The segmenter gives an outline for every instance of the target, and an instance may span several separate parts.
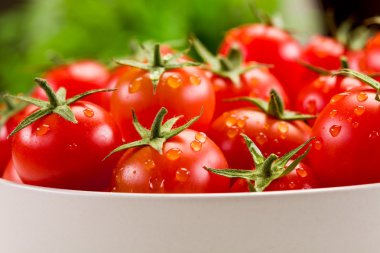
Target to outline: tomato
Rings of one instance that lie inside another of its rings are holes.
[[[335,95],[327,106],[322,110],[313,127],[311,135],[317,137],[310,152],[308,157],[310,164],[314,169],[316,174],[324,186],[337,186],[363,184],[369,183],[380,182],[380,175],[378,159],[380,155],[380,102],[375,100],[376,94],[376,89],[364,86]]]
[[[9,129],[8,131],[7,127],[1,127],[0,130],[0,175],[2,174],[7,164],[11,158],[11,147],[10,143],[7,139],[8,134],[9,136]]]
[[[363,72],[371,74],[380,72],[380,59],[379,61],[380,53],[380,33],[377,33],[374,37],[368,40],[363,51],[363,56],[361,59],[360,63],[360,67]]]
[[[364,56],[364,51],[362,50],[351,50],[352,51],[348,51],[346,54],[348,60],[348,64],[349,68],[357,71],[361,71],[361,63],[362,59]]]
[[[138,138],[137,132],[133,129],[131,112],[132,108],[138,115],[143,115],[140,121],[143,126],[148,127],[155,117],[155,113],[162,107],[167,108],[170,116],[183,115],[183,118],[178,122],[183,123],[196,116],[203,110],[202,116],[192,127],[197,130],[203,130],[207,129],[214,113],[215,103],[215,95],[211,84],[205,75],[203,70],[197,67],[168,68],[160,75],[155,91],[152,80],[152,76],[148,70],[137,68],[133,68],[124,75],[117,85],[117,91],[112,95],[111,102],[111,112],[119,125],[125,139],[128,141]],[[182,63],[175,62],[178,66],[182,66]]]
[[[106,88],[106,82],[109,77],[109,73],[105,66],[95,61],[91,60],[81,60],[65,65],[59,66],[50,70],[45,74],[45,78],[56,92],[57,88],[64,87],[67,91],[67,96],[72,97],[79,94],[89,90],[95,89]],[[102,95],[99,93],[86,98],[87,100],[102,106]],[[34,91],[32,95],[34,97],[42,99],[47,100],[47,97],[43,90],[38,86]]]
[[[309,166],[301,162],[289,173],[284,176],[273,181],[264,191],[277,191],[292,190],[309,189],[316,188],[320,187],[320,184],[316,177],[315,178],[314,172]],[[247,181],[244,179],[239,179],[234,182],[231,188],[231,192],[249,192],[249,187]],[[289,164],[294,160],[290,160]]]
[[[121,192],[160,193],[196,193],[227,192],[229,188],[230,180],[221,176],[216,175],[205,170],[202,166],[208,166],[218,168],[223,168],[227,167],[227,163],[220,149],[203,133],[188,129],[176,136],[165,142],[163,149],[163,154],[161,154],[149,146],[138,148],[134,148],[127,151],[120,160],[115,173],[115,180],[114,191]]]
[[[15,168],[12,160],[10,160],[3,174],[2,178],[9,181],[16,183],[22,184],[23,183],[18,174]]]
[[[233,46],[237,46],[241,49],[245,62],[255,61],[261,63],[270,64],[274,65],[270,70],[278,79],[291,99],[293,98],[301,86],[300,79],[299,79],[303,69],[298,62],[301,57],[302,49],[299,43],[289,34],[285,31],[269,25],[261,24],[247,24],[228,31],[220,48],[220,53],[223,55],[227,55]]]
[[[307,86],[300,91],[298,95],[296,107],[297,111],[304,113],[316,115],[327,105],[332,97],[337,94],[348,90],[352,88],[358,87],[363,85],[363,83],[357,79],[352,77],[332,76],[326,75],[328,76],[321,76],[316,79]],[[314,120],[311,120],[310,123],[313,124]]]

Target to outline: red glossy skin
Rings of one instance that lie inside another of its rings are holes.
[[[229,30],[226,34],[220,48],[220,53],[226,56],[233,45],[239,46],[243,54],[245,62],[255,61],[261,63],[271,64],[274,66],[270,70],[280,82],[291,99],[294,97],[300,86],[300,75],[304,69],[298,64],[298,61],[301,57],[302,49],[299,43],[288,33],[278,28],[262,24],[248,24]]]
[[[200,133],[201,137],[196,137],[198,132],[188,129],[165,142],[163,149],[163,154],[161,155],[155,150],[148,146],[128,150],[121,159],[115,171],[114,191],[119,192],[158,193],[203,193],[228,192],[230,183],[230,179],[209,172],[202,167],[227,168],[227,163],[220,149],[208,138]],[[193,147],[199,147],[199,143],[201,146],[199,150]]]
[[[244,133],[255,142],[258,147],[262,152],[264,156],[268,156],[271,152],[281,156],[302,144],[309,139],[310,133],[310,127],[303,122],[299,121],[287,122],[273,118],[260,111],[250,108],[243,108],[227,112],[215,120],[212,124],[209,134],[210,138],[221,148],[228,162],[230,168],[239,169],[244,169],[248,170],[254,167],[252,157],[240,133]]]
[[[169,112],[167,117],[171,117],[181,115],[185,115],[178,122],[178,126],[199,115],[203,107],[203,112],[201,116],[192,126],[193,129],[200,130],[204,130],[208,128],[213,116],[215,107],[215,94],[211,84],[204,74],[202,69],[195,67],[184,67],[186,68],[173,69],[165,72],[161,77],[155,95],[153,92],[153,86],[149,77],[149,73],[144,70],[134,68],[126,73],[117,85],[117,91],[112,95],[111,102],[111,112],[119,125],[124,138],[128,141],[135,140],[139,138],[138,134],[132,125],[132,109],[135,111],[141,124],[149,129],[152,122],[161,107],[165,107]]]
[[[362,184],[380,182],[379,160],[380,154],[380,102],[375,100],[376,90],[369,88],[363,86],[334,96],[331,101],[324,109],[318,117],[312,130],[312,136],[317,137],[308,156],[309,163],[314,169],[316,174],[324,186],[338,186]]]
[[[273,181],[264,191],[274,191],[295,190],[318,188],[320,187],[320,183],[315,176],[313,170],[305,164],[301,163],[296,166],[296,167],[293,171],[286,175]],[[231,192],[248,192],[249,190],[247,181],[244,179],[239,179],[231,186]]]
[[[23,184],[22,180],[21,179],[17,173],[17,172],[13,164],[13,162],[14,161],[10,160],[2,176],[3,179],[16,183]]]
[[[360,67],[363,72],[371,74],[374,73],[379,73],[380,71],[380,33],[377,33],[373,38],[369,39],[363,51],[364,51],[363,56],[361,59],[360,63]]]
[[[106,88],[107,81],[109,77],[109,73],[105,66],[93,60],[82,60],[66,65],[59,66],[48,71],[44,76],[44,77],[55,92],[60,87],[66,88],[68,98],[93,89],[97,89]],[[83,99],[102,106],[102,97],[101,93],[98,93]],[[37,87],[31,96],[46,100],[47,100],[45,92],[39,87]]]
[[[358,50],[354,51],[348,51],[346,54],[348,62],[349,68],[358,71],[362,71],[361,64],[362,59],[364,56],[364,51],[362,50]]]
[[[300,91],[297,99],[296,110],[302,113],[315,115],[319,114],[322,110],[329,102],[332,97],[337,94],[348,90],[353,88],[363,86],[362,82],[355,78],[338,76],[320,76]],[[315,120],[310,120],[309,123],[313,124]]]
[[[86,101],[82,101],[73,104],[70,106],[78,122],[76,125],[55,114],[48,115],[38,120],[20,131],[14,136],[12,148],[12,156],[17,172],[24,183],[29,184],[58,188],[88,190],[102,190],[109,189],[113,170],[117,162],[117,156],[105,161],[102,161],[112,150],[122,144],[121,135],[116,124],[108,112],[96,105]]]
[[[283,99],[286,106],[289,101],[288,97],[279,81],[269,72],[267,68],[255,68],[243,73],[240,79],[240,87],[237,87],[231,80],[209,72],[208,73],[215,91],[216,99],[216,107],[214,117],[215,118],[227,111],[245,106],[247,102],[224,102],[223,100],[237,97],[250,96],[264,99],[269,101],[270,97],[270,92],[273,88]]]

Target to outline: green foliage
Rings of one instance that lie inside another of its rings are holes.
[[[216,50],[224,32],[232,27],[243,23],[252,22],[254,19],[248,7],[248,0],[148,0],[41,0],[33,0],[24,5],[0,15],[0,91],[7,89],[12,92],[27,91],[33,84],[33,78],[42,75],[42,71],[52,65],[49,59],[53,55],[59,55],[67,59],[90,58],[98,59],[109,65],[112,58],[129,54],[129,43],[130,39],[147,40],[155,40],[160,42],[187,38],[189,34],[194,33],[212,50]],[[273,1],[262,1],[255,1],[259,7],[263,7],[268,11],[272,11],[276,8]]]

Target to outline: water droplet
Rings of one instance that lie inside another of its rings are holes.
[[[190,171],[188,169],[184,168],[179,168],[176,172],[176,180],[183,183],[187,181],[190,175]]]
[[[353,123],[352,121],[352,126],[353,128],[357,128],[359,125],[359,123],[355,121]]]
[[[50,126],[46,124],[44,124],[40,125],[40,126],[36,128],[35,133],[38,136],[42,136],[47,134],[50,130]]]
[[[333,118],[337,115],[337,111],[338,110],[334,109],[330,111],[329,115],[332,119]]]
[[[190,75],[190,80],[191,84],[195,85],[199,85],[201,83],[201,79],[200,77],[196,75],[192,75],[191,77]]]
[[[75,149],[79,146],[75,143],[70,144],[68,145],[69,149]]]
[[[205,143],[207,139],[207,135],[205,133],[201,132],[197,132],[195,136],[195,139],[202,143]]]
[[[322,140],[319,138],[317,139],[313,142],[313,147],[317,150],[321,150],[322,148]]]
[[[378,131],[374,130],[369,134],[369,138],[372,139],[376,139],[380,137],[380,135]]]
[[[145,161],[144,164],[144,165],[147,170],[151,170],[152,169],[156,166],[154,161],[150,159],[149,159]]]
[[[132,174],[136,174],[137,172],[138,171],[134,170],[133,169]]]
[[[173,148],[169,150],[165,153],[167,159],[171,160],[172,161],[179,159],[182,153],[183,152],[179,149],[177,148]]]
[[[294,182],[289,182],[289,185],[288,185],[290,189],[294,189],[296,185],[295,184]]]
[[[195,140],[191,142],[190,145],[192,150],[196,152],[200,151],[202,147],[202,143],[200,141],[196,140]]]
[[[342,127],[338,125],[334,125],[330,127],[329,131],[332,137],[334,137],[338,136],[340,132]]]
[[[309,100],[306,105],[306,109],[307,113],[312,114],[316,114],[317,110],[316,101],[314,100]]]
[[[227,130],[227,136],[232,139],[233,138],[234,138],[238,135],[239,131],[239,129],[235,126],[232,127]]]
[[[258,144],[262,146],[262,145],[268,141],[268,137],[262,132],[260,132],[256,137],[256,141]]]
[[[164,185],[164,180],[157,177],[151,177],[149,180],[149,188],[153,191],[158,192],[156,191],[161,191],[163,189]]]
[[[167,81],[168,86],[174,89],[175,89],[181,86],[182,85],[182,81],[181,77],[180,77],[176,75],[172,75],[168,77],[166,83]]]
[[[235,125],[237,123],[237,119],[236,116],[232,115],[231,115],[226,119],[225,124],[227,127],[231,127]]]
[[[347,120],[350,124],[352,122],[353,118],[351,117],[347,117]]]
[[[289,128],[287,123],[282,121],[283,122],[279,122],[279,125],[278,123],[277,128],[280,134],[280,138],[282,139],[286,139],[286,135],[288,132]]]
[[[94,115],[94,111],[93,110],[89,108],[85,108],[83,111],[84,115],[89,118],[92,118]]]
[[[357,96],[357,101],[362,102],[366,101],[368,99],[368,95],[364,92],[360,92]]]
[[[307,171],[303,170],[305,169],[299,168],[295,170],[297,171],[296,172],[299,177],[303,178],[307,177],[308,174]]]
[[[277,144],[279,144],[279,140],[276,138],[272,140],[274,141],[273,142]]]
[[[246,123],[246,121],[242,119],[238,119],[236,124],[238,128],[243,129],[245,127]]]
[[[339,101],[345,97],[349,95],[349,93],[339,93],[341,94],[337,94],[335,95],[331,98],[330,103],[333,104]]]
[[[135,93],[140,90],[142,83],[143,78],[141,77],[134,79],[129,85],[128,88],[129,93]]]
[[[361,116],[363,113],[364,115],[364,113],[366,109],[364,106],[360,105],[359,105],[355,107],[354,112],[357,116]]]
[[[286,188],[284,187],[286,186],[282,183],[280,183],[279,187],[282,189]]]
[[[270,126],[269,125],[268,123],[265,123],[263,127],[265,130],[268,130]]]

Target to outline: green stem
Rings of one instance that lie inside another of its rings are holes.
[[[162,108],[158,113],[155,118],[152,124],[151,129],[151,139],[157,138],[161,137],[161,127],[163,120],[164,117],[168,112],[166,108]]]
[[[3,100],[8,110],[10,111],[16,108],[14,106],[13,104],[10,100],[9,97],[5,96],[4,95]]]
[[[50,87],[45,79],[37,78],[35,78],[34,81],[45,91],[51,105],[54,108],[60,105],[58,98],[52,88]]]
[[[262,170],[266,178],[268,178],[272,176],[272,165],[275,160],[279,158],[274,154],[272,153],[266,158],[262,165]]]
[[[340,59],[341,64],[341,68],[344,69],[349,69],[349,65],[348,60],[346,56],[342,56]]]
[[[158,44],[157,43],[154,47],[154,54],[153,63],[153,67],[162,67],[162,63],[160,49],[160,45]]]

